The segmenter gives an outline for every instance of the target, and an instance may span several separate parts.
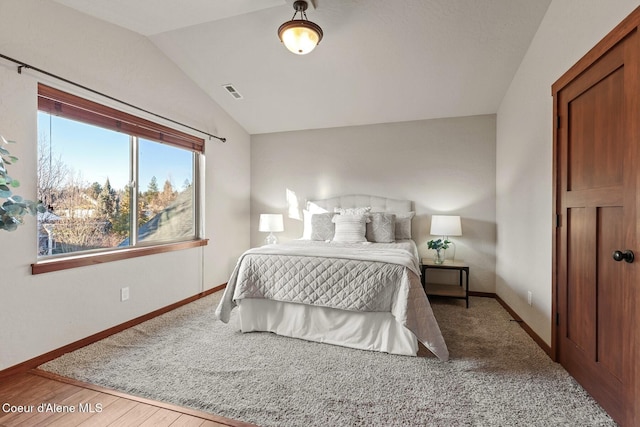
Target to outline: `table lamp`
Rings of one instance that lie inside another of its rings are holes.
[[[283,223],[283,214],[261,214],[259,224],[259,232],[269,232],[269,235],[265,239],[266,244],[277,244],[279,239],[272,233],[277,232],[281,232],[284,230]]]
[[[461,223],[460,216],[452,215],[433,215],[431,223],[430,235],[441,236],[443,240],[447,240],[451,236],[462,236]],[[452,261],[455,261],[455,245],[452,241],[451,243],[454,247],[454,253]]]

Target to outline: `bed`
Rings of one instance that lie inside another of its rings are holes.
[[[304,213],[304,232],[301,239],[274,245],[268,245],[248,250],[239,258],[215,313],[217,318],[226,323],[233,308],[238,306],[238,322],[241,332],[266,331],[285,336],[365,350],[379,351],[394,354],[416,356],[421,343],[441,360],[448,360],[448,350],[421,283],[418,250],[411,236],[412,202],[366,195],[352,195],[308,202]]]

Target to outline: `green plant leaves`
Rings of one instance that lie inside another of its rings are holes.
[[[41,203],[33,202],[29,202],[31,203],[27,204],[27,208],[29,212],[29,214],[34,216],[38,213],[43,213],[47,212],[45,206]]]
[[[6,206],[6,202],[4,206],[3,204],[3,208],[8,215],[12,217],[18,217],[23,215],[25,210],[24,206],[23,206],[19,204],[13,204]]]
[[[0,208],[0,229],[2,229],[8,231],[14,231],[18,228],[18,223],[14,222],[12,218],[8,218],[8,222],[6,222],[3,215],[2,216],[2,211]]]
[[[447,239],[443,240],[444,239],[439,239],[435,240],[431,240],[427,242],[428,246],[429,249],[433,249],[437,251],[441,249],[448,249],[449,245],[452,242]]]
[[[0,206],[0,230],[13,231],[17,229],[19,224],[22,224],[24,215],[35,215],[39,212],[45,213],[46,209],[41,203],[25,200],[20,196],[12,194],[11,188],[17,188],[21,185],[18,180],[11,178],[8,174],[6,166],[14,163],[19,159],[9,154],[11,153],[1,145],[15,142],[7,140],[0,134],[0,199],[6,199],[4,203]]]

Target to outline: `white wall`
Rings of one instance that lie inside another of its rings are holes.
[[[258,232],[259,213],[287,213],[286,190],[294,191],[302,208],[307,200],[357,193],[413,200],[417,217],[413,220],[413,234],[421,253],[426,256],[430,252],[426,247],[432,214],[458,214],[462,216],[463,236],[455,238],[457,246],[456,259],[463,259],[471,264],[470,287],[473,291],[495,292],[495,115],[480,116],[313,130],[255,135],[251,136],[251,245],[256,246],[263,244],[266,234]],[[285,221],[285,232],[278,235],[282,241],[302,237],[302,222],[288,217]]]
[[[496,291],[544,341],[551,344],[552,272],[551,256],[553,224],[552,205],[552,108],[551,85],[612,29],[639,5],[638,1],[626,0],[553,0],[499,108],[497,120],[497,221],[498,227],[496,275]],[[533,292],[533,303],[531,307],[527,305],[527,291]]]
[[[118,27],[98,21],[50,1],[38,0],[0,0],[0,53],[12,57],[146,109],[228,138],[226,145],[212,139],[206,142],[206,196],[205,223],[206,237],[210,239],[209,246],[33,276],[29,266],[36,261],[36,225],[33,217],[26,218],[26,225],[11,233],[0,231],[2,254],[0,277],[0,370],[21,362],[226,282],[239,254],[249,247],[250,136],[211,100],[145,38]],[[36,193],[36,140],[37,82],[40,81],[121,109],[121,105],[94,97],[78,89],[28,71],[18,75],[15,64],[0,60],[0,134],[17,141],[11,152],[21,160],[9,172],[22,182],[18,194],[35,200]],[[132,294],[129,301],[119,303],[119,290],[128,285]]]

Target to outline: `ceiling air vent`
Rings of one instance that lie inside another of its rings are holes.
[[[238,99],[243,99],[243,96],[234,88],[232,84],[225,84],[223,86],[233,98]]]

